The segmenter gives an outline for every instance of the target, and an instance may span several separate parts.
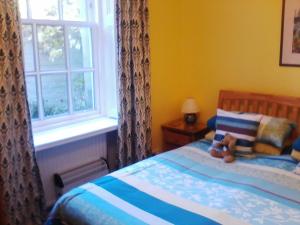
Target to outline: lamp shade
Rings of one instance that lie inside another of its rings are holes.
[[[197,113],[199,112],[199,108],[197,103],[195,99],[193,98],[187,98],[184,102],[182,106],[182,113]]]

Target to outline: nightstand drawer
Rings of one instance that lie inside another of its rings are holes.
[[[206,125],[201,123],[197,123],[193,125],[188,125],[184,122],[182,118],[172,121],[171,121],[162,125],[163,141],[163,150],[161,151],[165,151],[177,148],[183,146],[203,137],[206,133],[207,131]]]
[[[163,135],[164,133],[164,141],[167,143],[176,145],[180,146],[185,145],[191,142],[191,138],[190,137],[186,135],[173,132],[168,130],[164,130]]]

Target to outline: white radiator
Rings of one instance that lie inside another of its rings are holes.
[[[57,197],[58,197],[65,193],[71,189],[87,182],[105,175],[108,173],[108,167],[107,162],[105,158],[102,158],[97,160],[80,166],[63,172],[54,174],[54,180]]]
[[[107,150],[106,135],[100,135],[59,146],[55,147],[45,150],[36,152],[37,159],[40,170],[41,175],[47,203],[47,207],[53,205],[57,199],[57,191],[53,181],[54,174],[63,174],[68,171],[71,171],[76,168],[80,168],[93,162],[97,159],[106,158],[107,156]],[[70,183],[81,182],[79,176]],[[80,177],[84,178],[84,175]],[[77,178],[79,180],[75,181]],[[62,192],[66,190],[64,189]]]

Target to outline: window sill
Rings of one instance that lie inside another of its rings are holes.
[[[45,131],[38,131],[34,132],[33,137],[34,139],[35,151],[40,151],[72,142],[76,141],[95,136],[101,134],[109,132],[117,129],[117,119],[114,119],[102,117],[103,118],[92,119],[87,121],[75,123],[71,125],[68,125],[57,128],[53,128]]]

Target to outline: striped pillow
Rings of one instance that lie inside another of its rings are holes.
[[[240,153],[247,154],[252,153],[258,129],[262,115],[254,114],[246,114],[248,113],[239,114],[218,109],[217,111],[216,130],[216,134],[214,138],[213,145],[214,145],[221,141],[227,133],[237,138],[236,151]]]

